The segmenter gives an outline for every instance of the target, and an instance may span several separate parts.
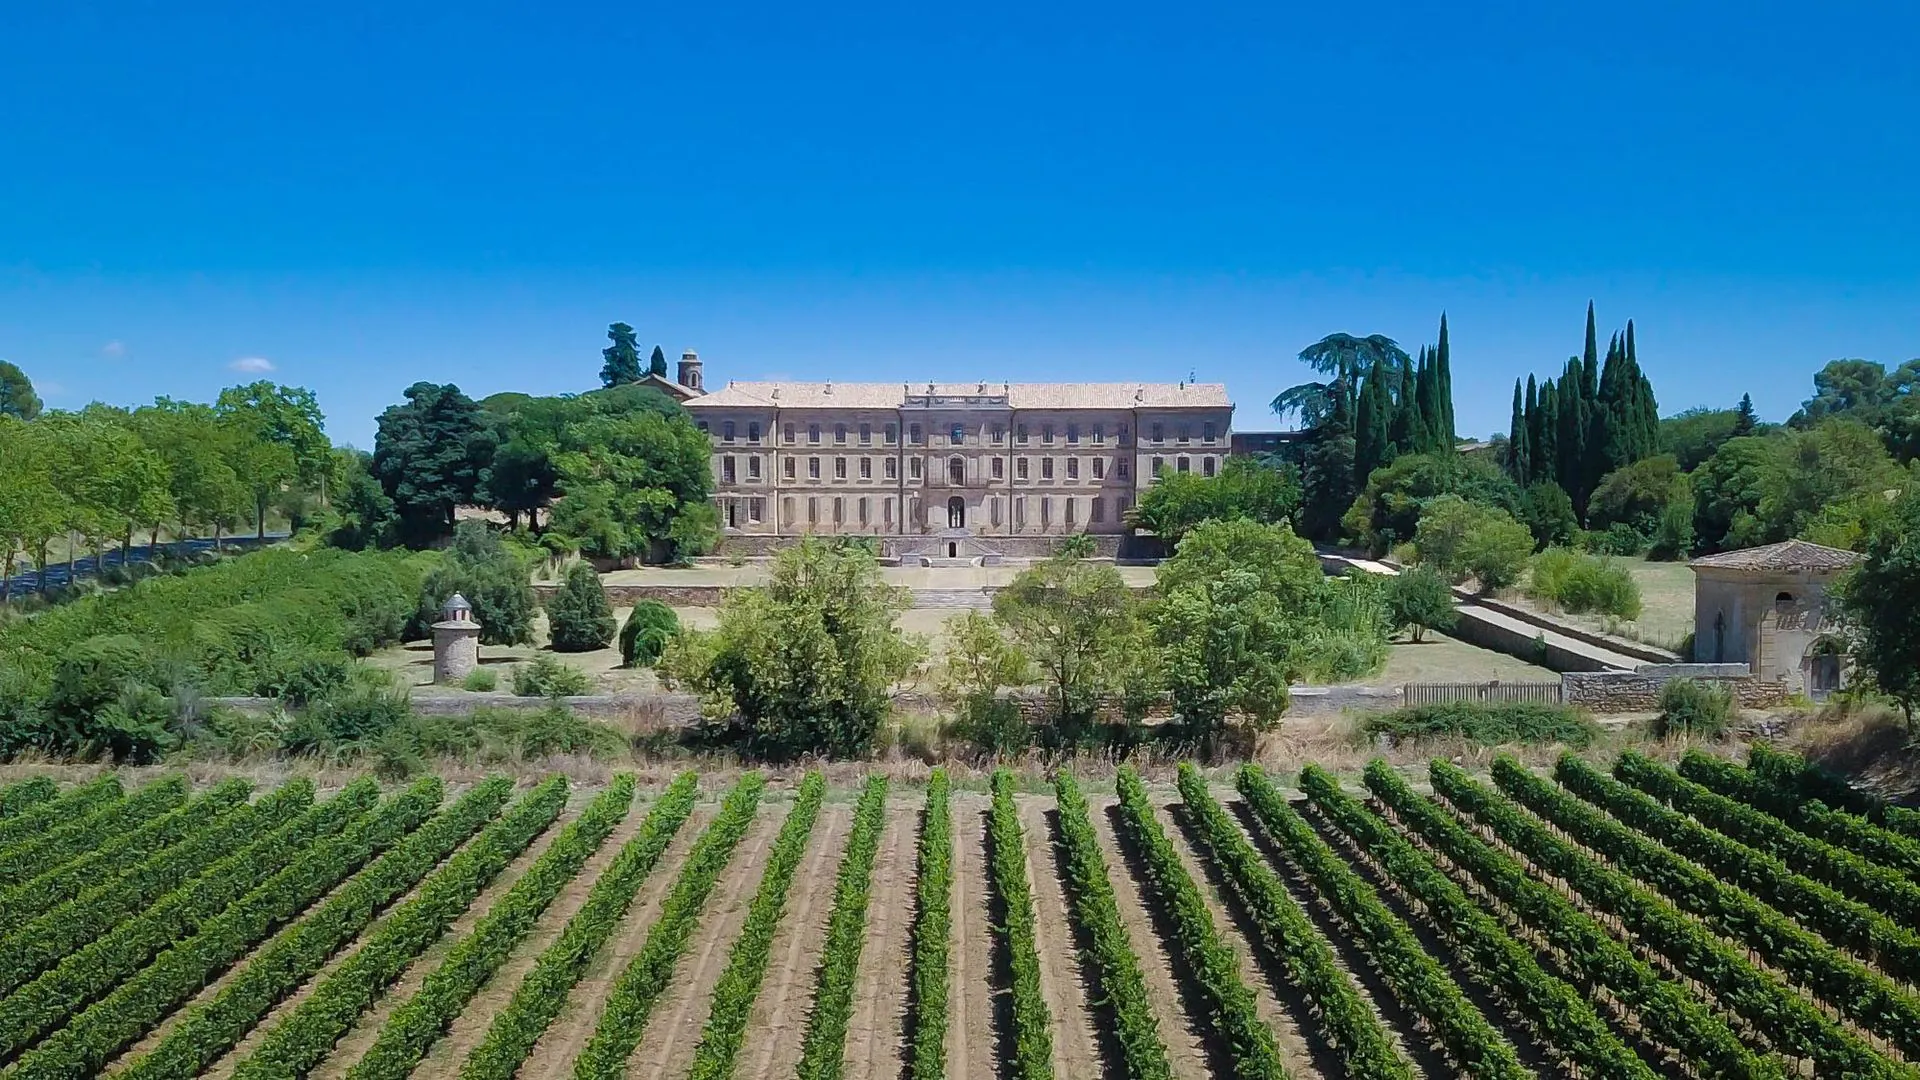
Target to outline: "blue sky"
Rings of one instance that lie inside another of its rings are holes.
[[[1272,427],[1264,402],[1304,374],[1293,354],[1328,331],[1384,332],[1417,347],[1450,312],[1459,419],[1472,434],[1504,428],[1514,375],[1557,368],[1579,345],[1585,302],[1597,300],[1603,329],[1631,318],[1664,412],[1752,393],[1763,414],[1784,418],[1809,391],[1812,370],[1841,355],[1898,363],[1920,353],[1920,76],[1909,50],[1920,29],[1912,4],[1315,5],[969,5],[85,4],[10,4],[0,42],[0,356],[24,366],[56,406],[212,395],[253,368],[318,391],[336,440],[370,445],[375,414],[415,380],[455,381],[471,393],[580,390],[594,383],[607,322],[631,321],[646,343],[701,351],[710,378],[1200,379],[1228,383],[1243,428]]]

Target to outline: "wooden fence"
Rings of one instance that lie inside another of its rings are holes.
[[[1517,703],[1560,704],[1564,701],[1561,682],[1495,682],[1484,683],[1409,683],[1402,686],[1402,703],[1406,708],[1464,701],[1502,704]]]

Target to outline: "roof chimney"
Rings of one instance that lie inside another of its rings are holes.
[[[688,349],[683,354],[678,365],[678,383],[697,392],[704,392],[702,363],[694,350]]]
[[[832,381],[829,378],[825,383],[823,394],[831,395],[833,391]]]

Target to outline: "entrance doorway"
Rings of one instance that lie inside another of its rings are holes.
[[[965,503],[963,497],[955,496],[949,499],[948,508],[949,528],[959,529],[965,527]]]
[[[957,542],[950,542],[947,545],[947,554],[948,558],[957,558]]]
[[[1828,694],[1841,688],[1842,678],[1843,656],[1837,643],[1830,639],[1824,638],[1814,644],[1809,653],[1809,695],[1821,700]]]

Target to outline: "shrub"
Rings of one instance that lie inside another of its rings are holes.
[[[1456,583],[1471,578],[1477,581],[1482,592],[1489,593],[1517,582],[1534,547],[1533,534],[1503,509],[1468,502],[1455,495],[1443,495],[1430,501],[1422,510],[1414,541],[1419,560]]]
[[[1397,739],[1413,739],[1454,735],[1482,745],[1561,743],[1571,747],[1587,746],[1598,732],[1595,723],[1578,710],[1569,707],[1532,703],[1493,704],[1463,701],[1401,709],[1368,718],[1365,729],[1370,734],[1384,734]]]
[[[472,603],[474,619],[482,625],[481,640],[483,644],[504,645],[520,644],[532,641],[534,613],[538,609],[526,568],[482,521],[462,521],[456,529],[454,542],[441,563],[422,582],[411,635],[424,637],[432,623],[438,621],[445,603],[456,591]]]
[[[1596,612],[1630,620],[1638,617],[1641,611],[1641,600],[1637,584],[1626,568],[1612,561],[1562,548],[1551,548],[1533,557],[1526,595],[1572,613]]]
[[[557,652],[589,652],[607,647],[614,637],[617,625],[598,575],[589,563],[576,562],[569,568],[562,587],[547,604],[551,646]]]
[[[495,691],[498,685],[498,677],[496,672],[492,669],[484,667],[477,667],[466,675],[462,682],[462,687],[465,691],[480,693],[487,693]]]
[[[664,652],[668,644],[679,631],[679,621],[672,609],[659,601],[643,600],[635,604],[619,634],[619,646],[624,666],[632,667],[651,667]]]
[[[311,706],[306,713],[307,725],[302,725],[297,736],[290,728],[288,749],[296,752],[339,749],[349,744],[372,744],[390,731],[405,724],[413,715],[406,692],[377,687],[360,687],[345,691]],[[310,742],[317,737],[321,740],[317,745]]]
[[[561,697],[585,695],[591,690],[592,682],[586,673],[546,655],[541,655],[514,670],[511,686],[516,695],[534,697]]]
[[[1445,630],[1453,626],[1457,618],[1452,591],[1438,573],[1427,567],[1414,567],[1389,579],[1385,593],[1393,625],[1398,628],[1410,627],[1413,641],[1418,643],[1425,629]]]
[[[1731,692],[1724,686],[1688,679],[1673,679],[1664,684],[1659,697],[1659,712],[1652,722],[1652,733],[1659,738],[1680,735],[1696,738],[1717,739],[1725,737],[1733,723],[1736,713]]]

